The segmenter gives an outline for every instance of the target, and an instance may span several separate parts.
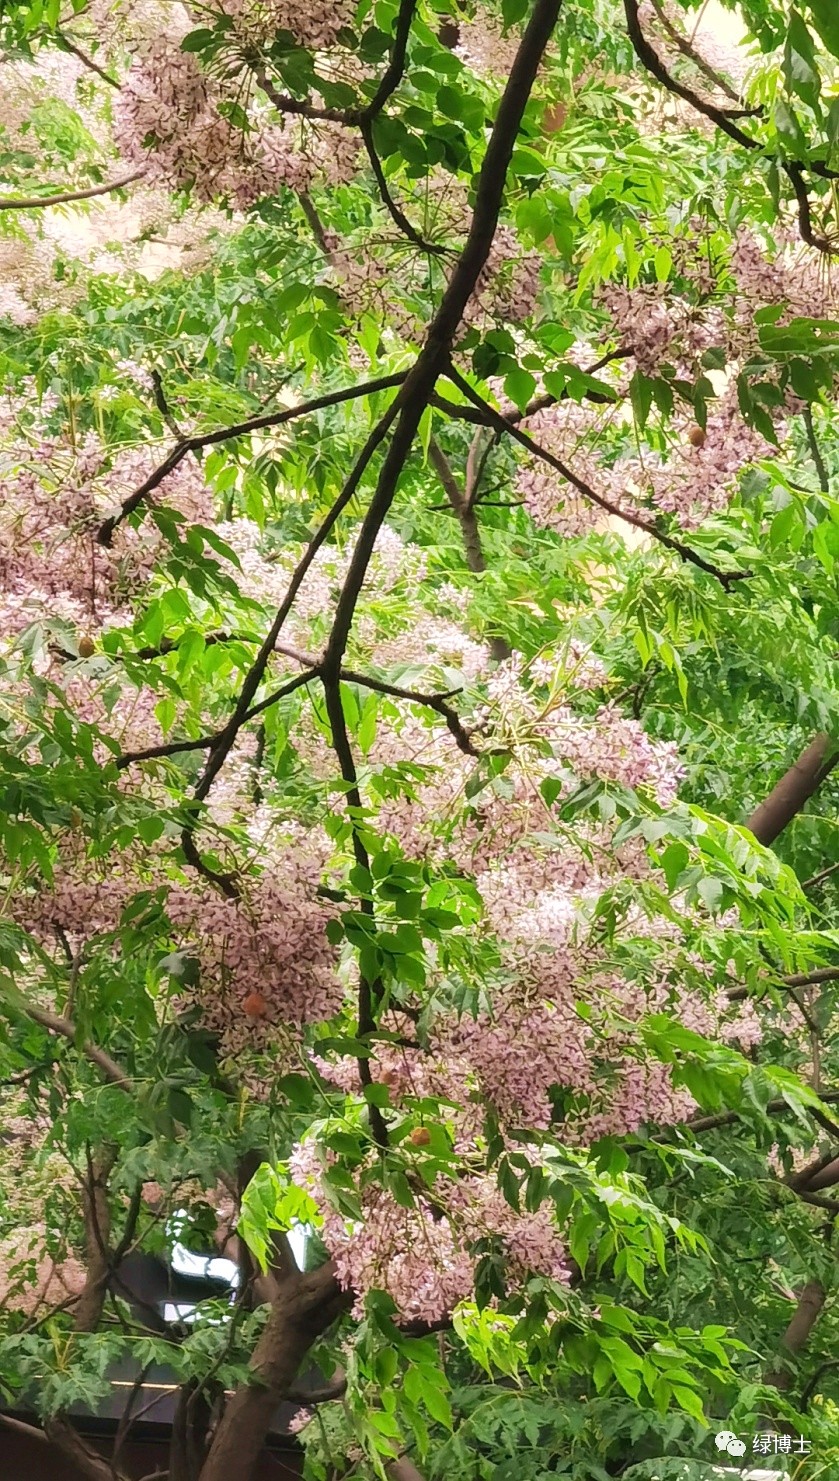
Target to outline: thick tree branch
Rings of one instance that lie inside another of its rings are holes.
[[[388,65],[370,102],[363,108],[336,109],[314,105],[307,100],[298,100],[280,93],[267,76],[263,68],[258,69],[255,74],[261,88],[280,112],[349,125],[361,125],[374,119],[382,110],[404,76],[407,48],[411,27],[416,10],[416,0],[401,0],[394,31],[394,38]]]
[[[64,192],[44,197],[0,197],[0,211],[43,208],[89,199],[111,193],[122,189],[145,175],[145,168],[109,183],[81,190]]]
[[[685,1122],[685,1127],[695,1134],[735,1124],[742,1119],[742,1112],[730,1110],[711,1115],[694,1118]],[[769,1101],[764,1109],[769,1114],[775,1115],[790,1111],[789,1103],[782,1098]],[[820,1092],[820,1100],[826,1104],[839,1102],[839,1091]],[[816,1120],[815,1108],[808,1107]]]
[[[60,1415],[44,1423],[44,1432],[47,1440],[67,1458],[78,1473],[92,1481],[131,1481],[124,1473],[116,1470],[110,1461],[88,1447],[69,1420]]]
[[[781,979],[784,985],[792,988],[805,987],[839,979],[839,967],[825,967],[807,973],[795,974]]]
[[[108,1198],[108,1181],[116,1159],[116,1149],[110,1149],[93,1158],[88,1151],[87,1177],[83,1179],[83,1206],[85,1233],[85,1253],[86,1281],[75,1310],[74,1325],[77,1331],[87,1333],[95,1331],[102,1315],[112,1263],[109,1247],[110,1233],[110,1210]]]
[[[281,630],[316,553],[355,494],[368,464],[385,438],[398,412],[401,391],[370,434],[340,495],[310,541],[293,574],[284,600],[253,664],[246,675],[237,704],[227,724],[214,738],[206,765],[194,792],[194,804],[200,803],[208,794],[244,723],[280,697],[279,691],[265,701],[252,707],[252,701],[264,675]],[[194,842],[194,832],[198,819],[194,805],[191,819],[181,834],[182,849],[188,862],[231,898],[238,893],[232,877],[217,874],[203,865]],[[309,681],[310,675],[304,674],[289,682],[296,688]]]
[[[300,100],[281,93],[267,75],[264,68],[256,68],[254,74],[260,87],[279,112],[304,117],[315,120],[329,121],[347,125],[356,121],[356,115],[354,110],[318,106],[311,103],[308,99]]]
[[[400,83],[404,74],[409,36],[415,13],[417,0],[401,0],[394,31],[394,38],[389,63],[370,102],[362,112],[364,120],[371,120],[381,111]]]
[[[50,1031],[68,1040],[72,1043],[78,1044],[78,1030],[72,1021],[38,1005],[25,1000],[19,995],[12,1006],[19,1006],[31,1019]],[[79,1046],[84,1056],[100,1070],[106,1080],[129,1093],[133,1093],[133,1084],[122,1068],[100,1047],[86,1040]]]
[[[782,777],[762,803],[757,807],[745,825],[760,843],[769,847],[814,794],[839,761],[839,746],[825,733],[819,733]],[[802,984],[790,982],[794,987]]]
[[[813,1280],[806,1285],[799,1296],[798,1304],[785,1332],[781,1344],[781,1358],[794,1359],[802,1350],[806,1344],[824,1305],[827,1293],[821,1282]],[[775,1366],[765,1376],[764,1381],[781,1392],[786,1392],[792,1387],[793,1373],[789,1363]]]
[[[358,867],[369,871],[369,856],[358,825],[362,804],[354,758],[344,715],[340,689],[340,672],[325,671],[322,665],[321,673],[327,712],[332,738],[332,743],[346,788],[346,804],[351,820],[353,852]],[[364,970],[359,970],[357,1036],[362,1041],[376,1030],[376,1011],[379,986]],[[386,1123],[379,1108],[371,1103],[368,1111],[371,1129],[377,1145],[384,1150],[389,1141]],[[360,1056],[357,1061],[359,1078],[363,1088],[372,1083],[372,1074],[367,1056]],[[360,910],[373,920],[375,907],[369,898],[362,897]]]
[[[712,121],[732,139],[750,151],[761,150],[761,143],[746,133],[731,120],[738,115],[733,110],[721,108],[704,99],[673,77],[644,34],[640,21],[638,0],[623,0],[629,37],[638,58],[647,69],[668,91],[681,98]],[[803,176],[805,166],[797,160],[781,160],[781,167],[791,183],[797,204],[800,235],[805,242],[820,252],[831,254],[836,250],[828,240],[814,233],[808,192]],[[833,179],[839,174],[820,162],[808,162],[807,168],[822,178]],[[762,115],[763,109],[751,110],[753,116]]]
[[[332,737],[347,792],[356,861],[366,867],[368,857],[355,820],[361,808],[356,772],[341,702],[339,677],[356,606],[378,535],[394,499],[400,477],[437,379],[448,364],[452,345],[464,311],[488,257],[497,224],[508,169],[522,117],[543,54],[559,14],[561,0],[537,0],[504,89],[480,171],[473,214],[466,243],[430,327],[426,343],[396,399],[399,415],[369,508],[361,526],[338,602],[321,670]],[[359,995],[359,1037],[376,1027],[373,1012],[373,986],[362,974]],[[371,1125],[379,1141],[387,1131],[376,1107],[370,1106]],[[358,1067],[363,1079],[370,1074],[366,1059]]]
[[[324,662],[324,675],[338,674],[361,587],[378,532],[387,514],[422,415],[438,379],[449,364],[452,341],[488,256],[497,225],[509,165],[523,114],[543,54],[559,14],[562,0],[537,0],[508,77],[482,163],[468,236],[440,305],[432,321],[425,344],[397,399],[401,412],[368,514],[363,522],[337,607]]]
[[[166,742],[134,752],[124,753],[117,757],[115,763],[120,770],[134,763],[154,759],[163,758],[196,750],[210,749],[221,744],[225,731],[223,729],[192,740]],[[288,695],[309,682],[313,676],[312,672],[293,676],[265,699],[249,709],[242,720],[242,724],[255,717]]]
[[[725,79],[712,68],[688,38],[673,25],[666,14],[660,0],[651,0],[654,9],[659,21],[667,36],[680,52],[700,70],[709,82],[723,92],[733,102],[738,105],[735,109],[726,110],[731,117],[744,116],[752,116],[760,110],[741,107],[738,94]]]
[[[195,739],[165,742],[133,752],[123,753],[115,759],[115,765],[121,770],[137,762],[167,757],[203,749],[209,749],[218,739],[218,731]]]
[[[144,482],[122,504],[118,512],[103,522],[97,533],[98,544],[109,546],[115,528],[141,504],[147,495],[155,490],[189,453],[243,436],[252,432],[275,427],[325,408],[399,386],[405,379],[405,373],[396,373],[338,391],[328,393],[304,403],[272,413],[265,413],[227,427],[193,435],[176,444],[164,460]]]
[[[809,1188],[813,1190],[813,1180],[821,1174],[836,1159],[836,1154],[832,1151],[812,1160],[808,1165],[796,1172],[792,1172],[782,1180],[795,1191]]]
[[[681,98],[710,119],[736,142],[751,150],[759,149],[760,145],[731,120],[729,112],[700,97],[695,91],[673,78],[644,34],[640,20],[638,0],[624,0],[624,5],[627,28],[631,43],[639,59],[647,70],[668,90]]]
[[[793,989],[818,985],[825,982],[839,980],[839,967],[824,967],[807,973],[797,974],[786,977],[780,977],[772,985],[787,989]],[[753,995],[748,987],[738,987],[727,990],[728,1001],[742,1001]]]
[[[398,411],[401,396],[397,396],[389,409],[370,434],[340,495],[310,541],[293,574],[285,597],[242,686],[237,704],[227,724],[219,734],[195,792],[196,800],[204,800],[235,740],[236,734],[249,715],[250,707],[276,645],[281,630],[295,600],[309,567],[343,511],[353,498],[369,463],[383,441]],[[295,686],[307,681],[308,676],[302,675],[292,682]]]
[[[397,1460],[389,1463],[385,1468],[391,1481],[427,1481],[424,1476],[407,1456],[402,1456]]]
[[[248,1381],[240,1386],[226,1406],[201,1473],[201,1481],[244,1481],[252,1475],[277,1405],[294,1384],[301,1364],[312,1344],[350,1305],[353,1296],[339,1287],[331,1264],[326,1264],[314,1272],[298,1275],[284,1284],[272,1305],[267,1324],[250,1361]]]
[[[47,1444],[51,1443],[43,1430],[4,1413],[0,1412],[0,1425],[26,1437]]]
[[[817,1193],[836,1186],[839,1182],[839,1157],[834,1152],[819,1160],[822,1166],[818,1166],[813,1170],[809,1170],[809,1176],[805,1177],[806,1169],[801,1174],[795,1175],[796,1181],[790,1185],[795,1187],[797,1191],[803,1191],[809,1193]]]

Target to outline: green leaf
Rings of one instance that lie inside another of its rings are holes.
[[[633,374],[630,384],[630,396],[634,415],[639,430],[644,431],[653,399],[653,382],[641,372],[637,371]]]
[[[182,41],[180,49],[185,52],[200,52],[206,50],[217,38],[217,32],[204,28],[199,28],[187,34]]]
[[[504,392],[520,411],[524,411],[534,394],[537,384],[535,377],[528,371],[521,368],[517,368],[508,372],[504,381]]]
[[[784,73],[788,88],[812,108],[817,111],[821,88],[821,79],[811,37],[799,12],[793,8],[790,17],[783,60]]]
[[[772,116],[774,125],[780,138],[787,147],[795,153],[806,157],[807,149],[806,139],[800,122],[794,110],[782,99],[778,99],[775,103]]]
[[[835,57],[839,58],[839,12],[833,0],[806,0],[806,8],[812,16],[813,23],[827,50]]]

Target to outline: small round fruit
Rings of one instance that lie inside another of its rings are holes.
[[[409,1140],[414,1147],[423,1147],[429,1145],[431,1140],[430,1132],[424,1127],[415,1127],[410,1134]]]
[[[706,431],[698,425],[693,425],[688,432],[688,439],[693,447],[700,448],[706,443]]]
[[[89,658],[95,653],[95,644],[91,637],[84,635],[79,639],[78,648],[79,654],[81,658]]]
[[[243,1011],[248,1018],[255,1020],[265,1017],[268,1011],[266,1001],[259,992],[253,992],[246,997],[243,1004]]]

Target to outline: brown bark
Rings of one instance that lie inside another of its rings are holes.
[[[395,423],[367,512],[362,522],[335,611],[321,671],[335,751],[347,786],[347,802],[352,808],[358,798],[357,778],[339,696],[340,675],[356,605],[379,531],[389,511],[425,409],[449,361],[453,343],[465,309],[489,255],[498,220],[510,161],[537,71],[559,15],[562,0],[535,0],[497,110],[478,178],[473,214],[466,242],[431,323],[425,345],[385,418],[378,424],[370,456]],[[250,1481],[277,1403],[290,1389],[302,1362],[314,1342],[348,1304],[349,1297],[339,1287],[330,1263],[313,1273],[290,1275],[273,1303],[268,1322],[250,1362],[250,1381],[239,1387],[225,1410],[201,1473],[201,1481]],[[233,742],[254,694],[247,694],[247,685],[258,686],[264,670],[263,656],[249,673],[238,706],[223,734],[228,745],[215,751],[195,793],[202,801]],[[295,592],[292,586],[264,644],[265,661],[274,648]],[[362,976],[358,1017],[360,1034],[368,1032],[369,987]],[[344,506],[354,488],[348,481],[332,511]],[[365,847],[354,829],[355,854],[361,863]]]
[[[88,1175],[84,1182],[83,1203],[85,1230],[86,1282],[76,1307],[74,1326],[79,1333],[93,1333],[99,1325],[106,1296],[111,1266],[109,1243],[111,1226],[107,1190],[108,1180],[116,1158],[115,1149],[108,1149],[89,1161]],[[88,1481],[127,1481],[123,1473],[84,1442],[66,1414],[60,1412],[44,1424],[44,1434],[47,1440],[63,1453]]]
[[[44,208],[91,198],[114,192],[143,177],[147,173],[144,168],[109,183],[81,190],[65,192],[43,197],[0,197],[0,210]]]
[[[59,1415],[44,1424],[44,1431],[46,1439],[59,1450],[88,1481],[130,1481],[123,1474],[114,1470],[110,1462],[98,1453],[88,1448],[70,1421],[64,1415]]]
[[[795,1191],[813,1189],[815,1178],[833,1163],[836,1157],[835,1152],[815,1157],[809,1164],[785,1177],[784,1182]]]
[[[77,1331],[87,1333],[95,1331],[101,1318],[111,1267],[109,1246],[110,1234],[110,1212],[107,1193],[107,1183],[116,1158],[115,1152],[110,1150],[91,1161],[83,1192],[85,1232],[85,1261],[87,1274],[84,1288],[77,1304],[74,1324]]]
[[[833,1156],[830,1160],[810,1177],[803,1185],[807,1192],[815,1192],[835,1186],[839,1181],[839,1157]]]
[[[825,1303],[826,1291],[819,1281],[810,1281],[801,1292],[796,1309],[789,1323],[781,1343],[781,1357],[795,1357],[803,1350]],[[777,1366],[765,1374],[765,1382],[781,1392],[787,1392],[792,1386],[793,1376],[790,1368]]]
[[[460,525],[467,565],[473,574],[483,574],[486,569],[475,508],[462,494],[449,462],[436,440],[432,438],[429,445],[429,454],[433,465],[439,477],[448,501],[456,516]],[[503,638],[494,637],[490,639],[490,648],[493,658],[499,663],[511,657],[511,649]]]
[[[403,1456],[389,1464],[386,1469],[391,1481],[425,1481],[425,1477],[407,1456]]]
[[[77,1029],[72,1021],[38,1005],[27,1001],[21,995],[16,997],[11,1007],[19,1006],[31,1019],[50,1031],[67,1039],[73,1043],[77,1042]],[[133,1093],[133,1085],[120,1066],[103,1050],[91,1042],[82,1042],[81,1051],[88,1060],[97,1066],[107,1081],[120,1087],[128,1093]]]
[[[236,1391],[226,1408],[200,1475],[200,1481],[249,1481],[263,1446],[275,1408],[292,1387],[304,1358],[314,1342],[348,1306],[351,1296],[340,1289],[330,1262],[311,1273],[298,1273],[287,1280],[273,1304],[269,1320],[251,1358],[249,1380]]]
[[[747,821],[746,826],[762,845],[770,846],[811,797],[839,761],[839,749],[826,733],[818,733]]]

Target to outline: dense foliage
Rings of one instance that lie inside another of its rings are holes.
[[[839,1477],[836,1265],[839,1168],[836,906],[839,559],[839,323],[831,261],[839,243],[839,21],[832,0],[740,0],[743,41],[729,46],[690,0],[310,1],[6,0],[0,23],[0,422],[0,858],[4,903],[0,929],[0,1393],[92,1481],[128,1481],[128,1462],[103,1460],[79,1437],[70,1412],[103,1403],[113,1374],[164,1365],[182,1387],[169,1481],[249,1481],[279,1401],[294,1400],[308,1478],[478,1479],[716,1477],[714,1434],[768,1435],[798,1476]],[[120,1271],[137,1252],[168,1259],[175,1244],[236,1261],[238,1284],[177,1323],[138,1308]]]

